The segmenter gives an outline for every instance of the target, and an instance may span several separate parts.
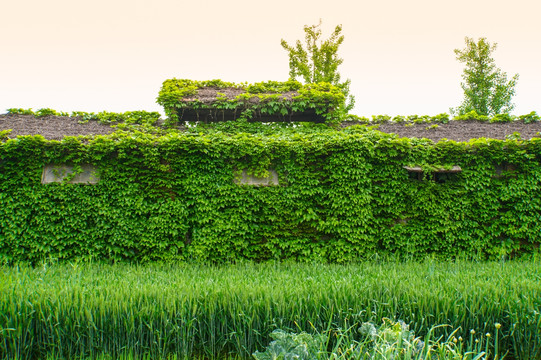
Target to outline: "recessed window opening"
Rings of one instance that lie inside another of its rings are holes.
[[[503,177],[506,174],[513,173],[517,170],[515,165],[508,162],[504,162],[502,163],[496,164],[494,165],[495,173],[494,177],[499,178]]]
[[[405,166],[404,167],[408,172],[408,176],[410,180],[422,181],[426,179],[434,181],[438,183],[444,183],[456,180],[458,173],[463,170],[458,166],[453,166],[451,169],[439,168],[429,171],[424,171],[421,167],[417,166],[413,167]]]
[[[268,176],[264,177],[259,177],[252,174],[249,174],[247,170],[243,170],[240,176],[235,178],[235,183],[239,185],[260,186],[278,186],[279,184],[278,175],[276,171],[272,169],[268,169]]]
[[[82,184],[95,184],[99,182],[99,175],[96,167],[88,164],[80,165],[80,169],[81,171],[73,175],[75,166],[63,164],[47,164],[43,169],[41,181],[42,184],[55,183]]]
[[[418,181],[422,181],[423,179],[424,173],[421,167],[410,167],[406,166],[404,167],[408,172],[408,178],[411,180]]]

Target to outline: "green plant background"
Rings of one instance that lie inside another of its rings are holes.
[[[197,128],[184,132],[170,130],[158,135],[134,130],[119,130],[108,136],[66,138],[61,141],[48,141],[40,136],[23,136],[1,142],[0,151],[0,257],[4,262],[29,261],[35,262],[45,258],[120,261],[174,260],[228,262],[241,260],[294,259],[300,261],[346,262],[378,254],[396,254],[401,257],[420,257],[430,254],[443,257],[499,258],[503,256],[517,256],[538,251],[541,231],[540,162],[541,139],[473,140],[467,143],[398,138],[361,125],[341,130],[310,124],[294,127],[253,125],[251,132],[227,131],[228,127],[244,125],[240,122]],[[41,173],[46,164],[94,164],[102,177],[97,185],[57,183],[41,185]],[[280,186],[257,187],[236,184],[234,180],[240,169],[256,175],[263,175],[273,168],[279,175]],[[443,183],[435,181],[432,170],[459,165],[463,172],[447,177]],[[421,180],[412,179],[404,166],[420,166],[426,170]],[[497,174],[496,167],[511,163],[515,169]]]

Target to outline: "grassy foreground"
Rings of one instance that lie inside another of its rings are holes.
[[[495,338],[495,325],[500,323],[497,340],[499,358],[506,354],[509,359],[541,359],[541,264],[538,260],[482,263],[461,261],[446,262],[428,260],[424,262],[366,262],[349,265],[274,263],[213,266],[182,264],[125,265],[81,264],[47,264],[33,268],[26,266],[0,266],[0,357],[12,359],[135,358],[248,358],[256,351],[264,352],[273,331],[281,329],[291,334],[305,332],[313,335],[348,331],[348,340],[361,340],[363,323],[382,324],[384,318],[403,321],[416,336],[458,340],[458,345],[471,349],[481,341],[489,352],[494,353]]]

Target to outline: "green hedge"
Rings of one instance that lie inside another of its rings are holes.
[[[495,140],[481,139],[465,143],[398,138],[357,125],[341,131],[307,126],[263,135],[243,133],[228,135],[219,131],[170,133],[159,136],[133,131],[92,138],[66,138],[62,141],[47,141],[39,136],[22,136],[0,144],[0,258],[8,263],[21,260],[38,261],[44,258],[65,259],[107,259],[113,261],[188,260],[222,262],[241,260],[289,259],[345,262],[379,253],[411,257],[433,254],[444,257],[500,258],[538,251],[541,233],[541,140]],[[46,164],[94,164],[102,174],[97,185],[59,183],[41,184],[41,173]],[[235,181],[242,171],[264,176],[270,168],[278,173],[280,185],[263,187],[238,185]],[[433,174],[436,169],[447,169],[459,165],[463,172]],[[425,169],[424,174],[409,173],[403,166],[416,166]]]
[[[392,117],[388,115],[372,115],[371,119],[366,117],[349,114],[345,117],[345,121],[353,121],[370,124],[387,123],[387,122],[396,123],[412,124],[413,123],[430,123],[434,122],[443,123],[447,123],[450,121],[476,121],[494,123],[501,123],[517,121],[521,121],[526,124],[539,122],[541,118],[535,111],[519,116],[511,115],[506,113],[502,114],[497,114],[491,117],[489,116],[477,114],[474,110],[465,114],[460,115],[458,114],[453,117],[446,113],[442,113],[434,116],[424,115],[413,115],[405,116],[399,115]]]
[[[79,123],[85,123],[89,121],[97,121],[103,124],[123,124],[156,125],[161,116],[159,112],[137,111],[129,111],[122,113],[118,113],[103,111],[97,113],[90,112],[74,111],[70,113],[59,111],[49,108],[41,108],[35,111],[30,108],[29,109],[19,108],[11,108],[6,110],[8,115],[31,115],[39,118],[49,116],[59,116],[70,117],[78,120]]]

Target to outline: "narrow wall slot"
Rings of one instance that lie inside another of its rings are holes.
[[[99,182],[100,178],[96,167],[88,164],[80,165],[82,171],[76,174],[71,178],[70,178],[74,172],[74,165],[58,164],[48,164],[43,169],[41,181],[42,184],[55,183],[60,183],[64,182],[70,184],[95,184]],[[65,181],[66,177],[70,180]]]
[[[274,170],[270,169],[268,172],[268,176],[264,177],[258,177],[254,175],[247,172],[247,170],[243,170],[239,178],[235,178],[235,183],[239,185],[262,186],[279,186],[278,173]]]

